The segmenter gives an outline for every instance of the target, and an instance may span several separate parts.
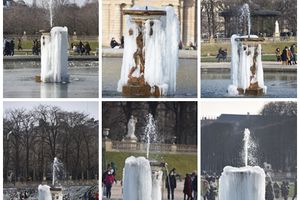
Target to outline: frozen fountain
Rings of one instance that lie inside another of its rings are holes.
[[[128,10],[124,10],[124,14],[126,18],[126,29],[124,39],[124,51],[120,78],[118,85],[117,91],[122,93],[125,96],[133,96],[137,97],[142,96],[147,97],[152,96],[173,95],[176,90],[176,73],[178,65],[179,24],[178,19],[173,8],[168,6],[163,9],[152,8],[148,7],[136,7],[136,6]]]
[[[53,27],[52,17],[53,19],[52,10],[52,0],[50,2],[50,27],[52,27],[50,33],[48,32],[42,31],[41,42],[41,73],[40,77],[36,78],[39,81],[47,83],[64,83],[69,82],[68,67],[68,31],[67,27]]]
[[[156,138],[156,126],[155,121],[152,114],[147,114],[147,124],[145,130],[144,140],[146,143],[146,157],[139,157],[137,158],[132,156],[128,157],[125,161],[125,166],[123,172],[123,200],[139,200],[141,199],[146,200],[162,200],[163,180],[163,175],[162,168],[166,167],[166,163],[164,163],[154,160],[149,160],[150,143]]]
[[[62,187],[57,186],[57,180],[60,173],[62,173],[63,164],[55,157],[53,162],[52,169],[52,187],[51,187],[47,185],[39,185],[38,190],[38,199],[41,200],[53,200],[51,199],[59,200],[63,200]]]
[[[264,41],[264,38],[261,38],[255,35],[251,35],[251,23],[250,10],[248,4],[244,4],[244,5],[241,9],[241,18],[246,16],[248,23],[248,35],[242,36],[234,34],[231,38],[231,78],[232,84],[228,86],[227,90],[229,95],[234,96],[243,94],[257,96],[265,94],[267,90],[267,88],[264,84],[263,68],[262,64],[261,51],[261,46],[260,42]]]
[[[248,161],[250,151],[249,151],[251,143],[251,138],[249,129],[245,129],[244,134],[244,158],[245,166],[240,168],[228,166],[224,167],[224,168],[219,181],[219,200],[242,200],[240,199],[247,200],[265,200],[265,173],[263,169],[258,166],[248,166]]]

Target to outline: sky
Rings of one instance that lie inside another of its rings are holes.
[[[217,101],[201,102],[200,105],[200,116],[203,117],[217,117],[221,115],[222,114],[247,114],[247,113],[255,115],[255,114],[259,114],[259,113],[265,104],[271,102],[269,101],[261,101],[263,100],[255,101],[257,100],[246,101],[242,100],[234,101],[222,100],[224,101]]]
[[[75,2],[77,4],[80,6],[82,6],[85,2],[87,0],[75,0]],[[33,1],[34,0],[24,0],[25,2],[26,3],[31,5]],[[74,0],[69,0],[72,4],[74,1]],[[38,4],[40,0],[35,1],[38,3],[36,4]]]
[[[61,102],[49,101],[44,102],[36,101],[16,101],[14,102],[4,102],[4,110],[11,109],[20,108],[31,109],[41,104],[52,105],[58,106],[59,107],[63,110],[70,111],[77,111],[82,112],[86,114],[89,114],[89,117],[99,120],[98,113],[98,102],[92,102],[86,101],[88,102],[72,101],[73,102],[67,101],[59,101]]]

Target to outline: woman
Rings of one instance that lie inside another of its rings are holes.
[[[111,172],[112,171],[108,171],[108,173],[105,179],[106,193],[107,198],[110,199],[111,195],[111,191],[112,185],[114,181],[114,177]]]
[[[183,189],[184,196],[184,200],[188,200],[192,200],[192,189],[191,178],[189,174],[186,174],[185,180],[184,183],[184,191]],[[187,199],[186,198],[187,195]]]

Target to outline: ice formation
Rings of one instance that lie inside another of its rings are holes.
[[[50,191],[50,186],[46,185],[39,185],[38,188],[38,200],[52,200],[51,192]]]
[[[144,74],[145,82],[152,87],[157,86],[160,90],[161,95],[171,95],[175,93],[176,89],[176,73],[178,66],[178,55],[179,33],[179,22],[174,10],[172,7],[168,6],[164,9],[166,12],[166,16],[162,16],[158,19],[150,19],[145,21],[145,27],[140,27],[132,21],[132,17],[130,15],[126,15],[126,29],[124,39],[124,51],[120,79],[118,83],[117,91],[122,92],[122,87],[127,84],[129,79],[128,75],[132,67],[136,65],[134,58],[134,54],[137,49],[136,39],[140,30],[143,34],[143,41],[144,43],[143,52],[145,56],[145,69]],[[132,77],[140,77],[141,75],[137,69],[132,75]],[[133,7],[132,10],[145,10],[145,7]],[[157,8],[147,7],[148,10],[158,10]]]
[[[235,34],[231,36],[231,78],[232,84],[228,86],[228,91],[229,95],[233,96],[238,94],[238,88],[245,90],[250,87],[250,83],[253,84],[257,82],[259,87],[262,88],[264,93],[266,93],[267,88],[264,84],[263,69],[261,57],[261,45],[257,43],[257,46],[252,46],[243,44],[239,39],[242,38],[248,38],[248,36],[239,36]],[[256,59],[256,72],[254,76],[252,76],[251,67],[254,63],[254,59]],[[250,35],[250,38],[258,38],[258,36],[254,35]]]
[[[141,157],[136,158],[132,156],[130,157],[129,157],[125,160],[125,164],[123,182],[123,199],[126,200],[154,200],[151,198],[152,192],[152,185],[151,170],[149,161],[145,158]]]
[[[253,167],[248,166],[246,167],[237,168],[229,166],[226,166],[223,170],[222,174],[219,181],[219,200],[265,200],[265,173],[263,169],[257,166]]]
[[[41,37],[41,82],[68,82],[69,77],[68,74],[68,31],[67,27],[53,27],[50,32],[50,34],[46,34],[44,33]]]

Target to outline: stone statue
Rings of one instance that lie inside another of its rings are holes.
[[[137,138],[134,133],[135,133],[135,127],[137,122],[137,118],[132,115],[131,116],[131,117],[129,121],[128,122],[128,126],[127,124],[128,130],[126,137],[127,139],[131,139],[136,140]]]

